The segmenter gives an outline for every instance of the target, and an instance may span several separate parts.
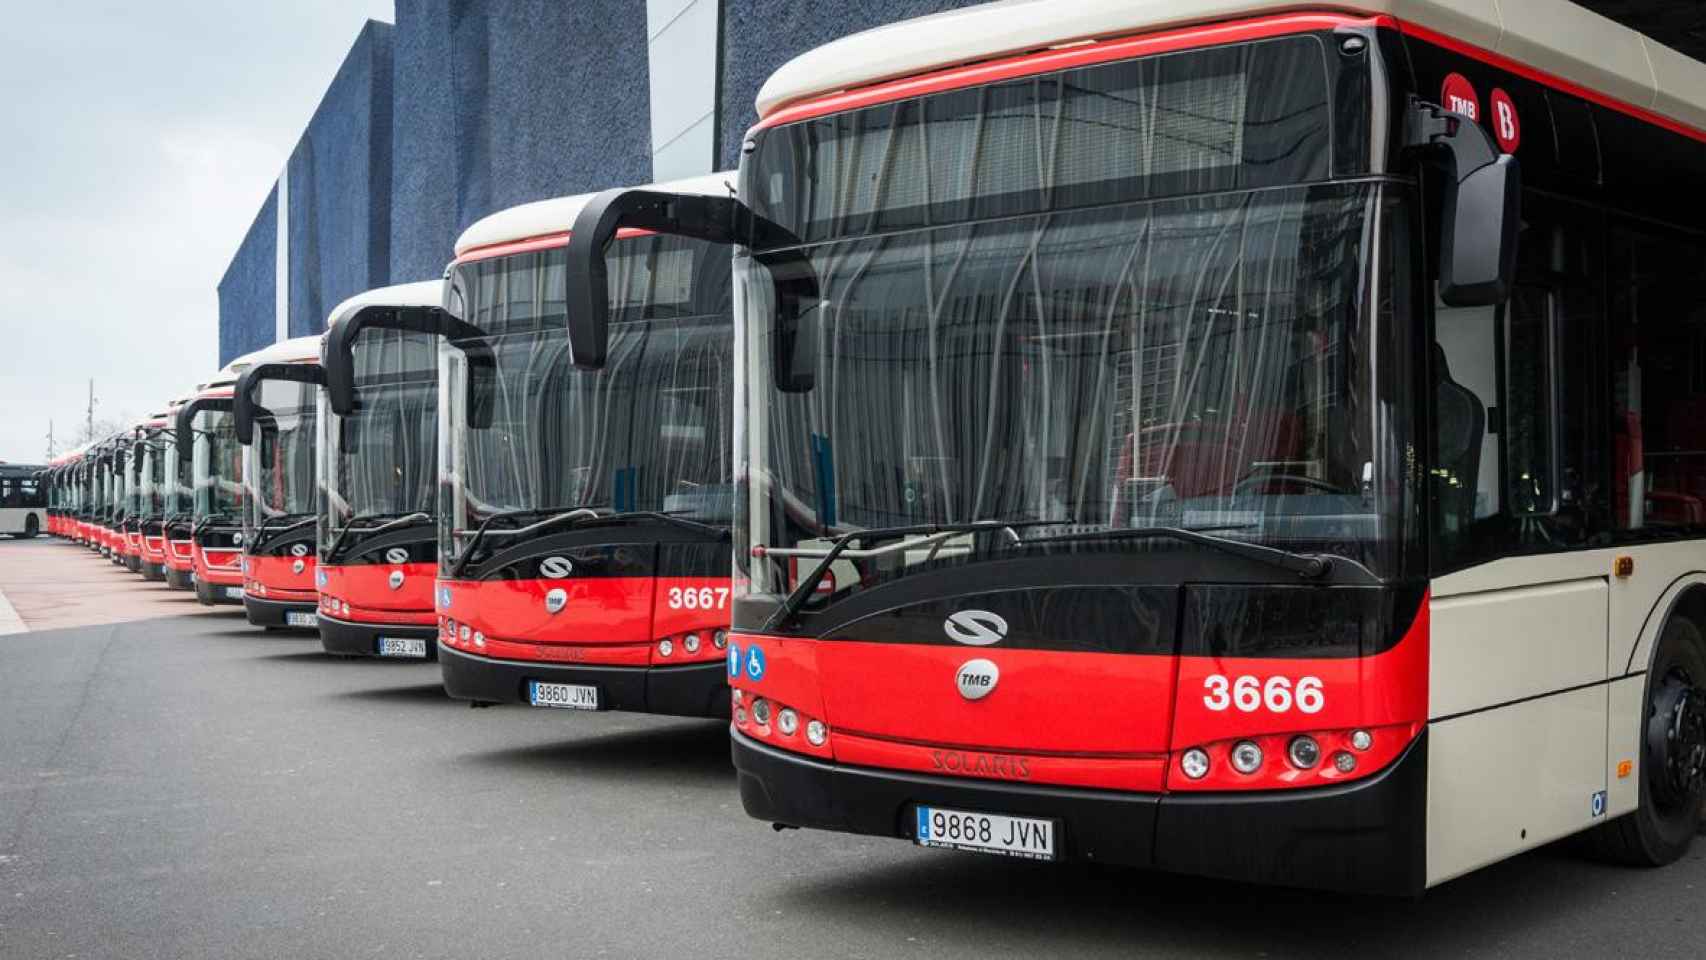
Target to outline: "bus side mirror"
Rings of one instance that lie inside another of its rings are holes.
[[[1442,166],[1446,175],[1441,207],[1438,292],[1442,301],[1453,308],[1497,305],[1507,301],[1514,283],[1518,237],[1521,224],[1521,179],[1519,163],[1513,155],[1499,153],[1491,136],[1471,119],[1412,98],[1406,122],[1406,146],[1424,151]]]
[[[771,325],[778,372],[786,372],[778,386],[796,392],[811,389],[811,367],[794,367],[795,344],[812,334],[803,319],[819,298],[818,282],[808,257],[794,248],[801,242],[784,228],[753,213],[735,197],[671,193],[641,189],[614,189],[598,194],[582,208],[570,230],[565,277],[566,322],[572,363],[583,369],[602,369],[607,359],[611,292],[606,256],[608,246],[622,228],[639,229],[726,245],[741,243],[767,252],[756,258],[768,269],[775,287],[776,314]]]
[[[446,338],[467,357],[469,368],[466,401],[468,424],[476,430],[491,426],[495,404],[496,361],[494,353],[484,339],[485,333],[477,327],[459,319],[439,306],[399,306],[369,305],[334,319],[322,343],[322,359],[329,406],[340,417],[350,417],[357,408],[354,360],[354,347],[362,332],[368,329],[392,329],[426,334]]]
[[[264,380],[277,380],[325,386],[326,381],[325,372],[321,365],[309,363],[270,363],[252,366],[239,377],[233,392],[233,409],[235,433],[240,444],[248,445],[253,442],[254,425],[258,417],[270,417],[271,413],[259,406],[254,397],[254,391]]]

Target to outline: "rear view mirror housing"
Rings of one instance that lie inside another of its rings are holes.
[[[758,257],[770,273],[777,292],[772,332],[780,389],[796,392],[812,389],[812,367],[797,369],[794,362],[802,332],[802,318],[819,300],[819,284],[808,257],[796,249],[801,241],[785,228],[759,216],[734,197],[672,193],[642,189],[612,189],[596,195],[582,208],[570,229],[564,297],[571,361],[581,369],[602,369],[608,357],[610,302],[606,249],[622,228],[640,229],[727,245],[742,244],[767,252]]]
[[[1406,116],[1406,147],[1424,152],[1446,172],[1441,205],[1438,281],[1439,298],[1453,308],[1504,304],[1514,286],[1518,238],[1521,228],[1521,167],[1513,155],[1499,153],[1491,136],[1472,119],[1413,98]]]
[[[322,359],[329,405],[334,414],[348,418],[357,408],[353,347],[366,329],[393,329],[443,337],[464,354],[470,364],[466,398],[467,418],[470,428],[483,429],[491,425],[495,403],[496,360],[491,348],[480,339],[486,334],[481,329],[458,318],[439,306],[415,306],[405,307],[373,305],[361,308],[334,320],[323,342]]]
[[[308,363],[269,363],[252,366],[240,376],[234,389],[233,400],[234,425],[237,438],[245,446],[253,443],[254,425],[258,417],[271,417],[270,412],[259,406],[254,397],[254,391],[263,380],[287,381],[325,386],[326,380],[325,371],[320,365]]]
[[[194,430],[193,425],[195,414],[205,410],[231,410],[233,402],[230,397],[197,397],[184,405],[177,413],[174,425],[174,438],[180,463],[185,464],[189,463],[193,455]]]

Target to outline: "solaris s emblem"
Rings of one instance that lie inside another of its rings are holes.
[[[559,556],[547,556],[539,562],[539,572],[542,577],[553,579],[560,579],[568,577],[573,571],[573,564],[567,557]]]
[[[308,544],[299,542],[290,547],[290,552],[292,556],[300,558],[307,556],[309,549]]]
[[[1008,624],[1004,618],[992,612],[974,609],[958,611],[948,617],[943,626],[947,637],[959,643],[975,646],[986,646],[1000,642],[1008,633]]]
[[[393,547],[386,551],[384,557],[387,562],[391,564],[404,564],[409,558],[408,551],[402,547]]]

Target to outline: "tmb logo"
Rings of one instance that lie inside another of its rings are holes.
[[[541,560],[539,564],[539,572],[542,577],[552,579],[560,579],[568,577],[573,571],[573,564],[567,557],[557,556],[550,556]]]
[[[981,658],[966,662],[956,671],[955,684],[961,696],[970,701],[980,700],[993,692],[999,680],[999,667],[990,660]]]
[[[950,639],[963,644],[977,646],[993,645],[1004,639],[1008,631],[1008,625],[1004,618],[992,612],[976,609],[959,611],[949,616],[944,623],[944,631]]]

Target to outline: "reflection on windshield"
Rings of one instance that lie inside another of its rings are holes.
[[[196,412],[193,421],[195,440],[193,450],[194,513],[198,519],[211,516],[222,517],[234,522],[240,518],[244,500],[241,479],[242,448],[236,437],[234,418],[229,410],[203,410]]]
[[[244,478],[246,490],[245,526],[252,544],[256,529],[273,521],[310,515],[314,508],[314,479],[318,389],[315,385],[284,380],[266,379],[256,387],[256,412],[251,445],[246,449]]]
[[[446,466],[449,543],[441,543],[441,556],[448,562],[484,519],[502,511],[589,508],[602,512],[663,511],[703,522],[728,524],[731,510],[732,323],[728,311],[729,250],[679,238],[650,237],[620,241],[611,251],[612,317],[607,365],[601,371],[582,371],[570,362],[561,301],[544,300],[547,291],[561,291],[564,252],[560,249],[468,264],[455,271],[453,303],[466,320],[487,331],[498,369],[490,428],[468,429],[464,403],[467,368],[460,354],[450,354],[452,434]]]
[[[1402,460],[1381,432],[1407,397],[1398,377],[1375,392],[1374,322],[1367,320],[1362,279],[1380,187],[1353,184],[1247,192],[1107,207],[822,244],[807,249],[822,285],[823,307],[807,315],[816,330],[815,388],[806,394],[780,394],[772,387],[769,278],[761,268],[744,271],[753,335],[747,348],[750,493],[747,542],[775,547],[813,546],[859,528],[988,520],[1053,522],[1046,535],[1151,526],[1224,529],[1232,536],[1296,550],[1331,552],[1389,570],[1390,518],[1404,506]],[[837,577],[842,584],[864,582],[908,563],[949,562],[971,549],[969,541],[954,547],[893,555]],[[781,559],[750,564],[754,592],[783,594],[798,575]],[[1178,549],[1155,541],[1085,538],[1080,549]]]
[[[394,517],[435,510],[437,444],[437,340],[429,335],[392,330],[371,329],[362,334],[352,352],[357,405],[349,417],[337,417],[324,408],[321,474],[323,488],[321,542],[326,543],[355,518]]]

